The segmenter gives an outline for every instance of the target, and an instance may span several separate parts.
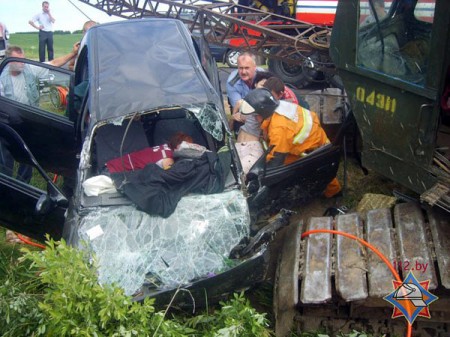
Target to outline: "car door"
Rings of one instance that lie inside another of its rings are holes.
[[[38,163],[21,137],[16,131],[6,124],[0,122],[0,226],[5,227],[41,241],[45,241],[45,235],[48,234],[55,239],[61,238],[63,229],[66,210],[68,203],[67,199]],[[32,169],[33,175],[28,179],[22,175],[24,169]]]
[[[36,208],[40,201],[46,199],[54,189],[49,178],[51,172],[65,177],[58,181],[66,187],[74,181],[78,164],[75,137],[74,122],[67,117],[69,93],[73,85],[73,71],[23,59],[7,58],[0,65],[0,135],[0,225],[42,241],[47,233],[57,239],[61,237],[66,206],[52,204],[49,210],[37,212]],[[17,78],[10,79],[18,64],[20,69],[31,68],[35,76],[27,75],[25,87],[17,86]],[[21,92],[13,92],[18,88],[22,88]]]
[[[76,171],[78,161],[76,157],[77,152],[75,138],[74,121],[69,120],[67,103],[69,99],[69,92],[73,84],[73,71],[25,59],[7,58],[0,65],[0,121],[10,126],[19,133],[41,166],[48,171],[65,176],[74,176]],[[19,86],[22,82],[27,84]]]

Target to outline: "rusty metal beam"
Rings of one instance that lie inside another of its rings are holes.
[[[295,64],[303,63],[310,55],[315,54],[316,66],[332,67],[332,63],[328,53],[329,37],[332,31],[327,27],[319,26],[272,13],[264,12],[248,7],[237,5],[232,2],[216,1],[184,0],[79,0],[84,3],[112,15],[128,19],[135,19],[147,17],[175,18],[184,22],[191,32],[202,33],[209,42],[241,50],[248,50],[265,57],[279,59],[286,63]],[[277,52],[268,54],[267,50],[273,47],[277,47]],[[240,45],[230,45],[230,39],[234,39]],[[192,16],[185,16],[188,12]]]

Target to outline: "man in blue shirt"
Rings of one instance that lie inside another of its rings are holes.
[[[254,87],[254,79],[257,71],[264,71],[264,69],[256,67],[256,56],[249,52],[245,52],[239,55],[237,62],[238,64],[238,69],[232,72],[227,79],[227,93],[229,104],[231,105],[232,117],[232,129],[237,131],[244,121],[244,119],[239,112],[239,108],[242,100]]]

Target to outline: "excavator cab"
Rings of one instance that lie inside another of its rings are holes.
[[[332,34],[330,53],[347,92],[362,139],[362,157],[363,165],[401,184],[419,194],[421,201],[450,210],[450,125],[449,121],[450,65],[450,2],[446,0],[395,0],[391,1],[377,0],[350,0],[339,2]]]

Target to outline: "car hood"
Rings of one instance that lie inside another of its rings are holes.
[[[190,33],[181,21],[169,19],[154,19],[147,19],[132,20],[111,23],[92,27],[86,37],[86,43],[88,47],[90,88],[89,93],[90,100],[89,105],[92,125],[99,121],[120,117],[130,114],[167,106],[179,106],[213,104],[217,107],[222,107],[220,95],[210,83],[204,73],[191,37]]]

